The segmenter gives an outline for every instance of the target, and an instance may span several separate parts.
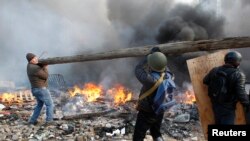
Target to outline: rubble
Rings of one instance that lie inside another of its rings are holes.
[[[26,125],[29,116],[27,113],[31,114],[31,111],[24,114],[25,105],[20,107],[10,108],[9,109],[10,114],[0,117],[0,126],[2,127],[0,130],[0,140],[27,140],[31,141],[54,140],[74,140],[78,141],[103,140],[121,140],[128,141],[132,139],[133,132],[136,118],[136,111],[128,104],[112,110],[115,110],[104,115],[100,114],[97,116],[89,116],[68,120],[66,120],[63,118],[59,120],[55,120],[56,124],[55,125],[45,126],[43,124],[45,116],[39,117],[39,124],[36,126],[30,125]],[[198,131],[199,126],[199,121],[195,120],[190,116],[190,120],[186,122],[175,122],[175,120],[178,116],[171,116],[166,112],[162,126],[162,131],[165,138],[173,138],[179,140],[189,139],[194,141],[200,139],[191,134],[195,131]],[[179,116],[183,115],[188,115],[187,110],[183,110],[187,113],[178,113]],[[174,108],[178,107],[187,108],[187,107],[177,105]],[[152,140],[149,136],[147,140]],[[131,111],[125,110],[126,108]],[[177,110],[176,112],[181,112]],[[56,110],[59,112],[59,109]]]
[[[2,104],[0,104],[0,111],[6,107]]]
[[[173,120],[174,122],[185,123],[190,121],[190,114],[185,113],[187,114],[183,114],[176,116]]]
[[[0,140],[26,140],[31,141],[54,140],[91,141],[97,140],[104,141],[108,140],[127,141],[131,141],[133,135],[137,112],[135,109],[136,101],[133,99],[125,101],[118,99],[118,101],[124,102],[118,105],[112,98],[113,92],[120,92],[124,94],[129,93],[120,89],[112,89],[112,93],[111,97],[100,96],[95,101],[87,102],[86,97],[80,94],[77,94],[71,97],[69,95],[66,91],[55,90],[51,91],[55,106],[54,117],[55,124],[51,125],[45,125],[45,107],[42,111],[41,115],[38,120],[39,124],[35,126],[27,124],[28,119],[32,113],[35,105],[35,101],[27,101],[20,103],[14,103],[0,104],[0,127]],[[184,140],[202,140],[202,135],[199,122],[199,118],[197,108],[195,104],[179,103],[175,105],[165,113],[162,127],[163,139]],[[151,135],[147,131],[146,141],[152,141]],[[123,98],[122,94],[119,98]]]

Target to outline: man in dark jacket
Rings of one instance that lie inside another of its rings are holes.
[[[133,139],[133,141],[143,141],[145,137],[145,135],[148,129],[150,129],[150,132],[154,140],[155,141],[163,141],[160,131],[160,129],[163,117],[163,113],[159,114],[155,114],[155,113],[152,106],[153,106],[153,99],[157,90],[157,88],[152,94],[139,101],[137,107],[138,112]],[[161,73],[165,72],[165,77],[172,77],[171,73],[167,71],[166,67],[167,61],[166,56],[162,53],[160,52],[159,48],[153,48],[151,54],[147,56],[147,58],[143,60],[136,66],[135,70],[135,74],[137,78],[140,82],[143,85],[140,94],[139,98],[140,97],[147,91],[152,88],[157,81],[157,79],[151,75],[151,72],[157,72],[161,74]]]
[[[212,92],[208,91],[208,96],[209,95],[211,100],[216,124],[234,124],[236,104],[239,100],[247,112],[249,109],[249,100],[245,90],[245,76],[239,69],[239,67],[242,57],[240,53],[235,51],[231,52],[227,53],[224,58],[225,64],[222,66],[213,68],[204,78],[203,81],[204,84],[208,85],[208,90],[209,90],[212,84],[215,77],[218,77],[218,72],[225,74],[227,82],[227,93],[224,95],[220,95],[220,97],[214,98],[211,93]]]
[[[37,120],[39,116],[43,106],[44,104],[46,107],[46,124],[51,124],[53,120],[53,103],[49,90],[47,89],[48,83],[48,76],[49,76],[48,72],[47,65],[43,65],[38,63],[38,59],[35,55],[31,53],[27,53],[26,58],[28,62],[27,69],[27,73],[31,86],[32,93],[35,98],[36,98],[37,102],[37,104],[31,117],[29,120],[29,124],[33,124],[33,125],[37,124]]]

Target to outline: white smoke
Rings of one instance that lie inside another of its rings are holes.
[[[0,57],[1,61],[0,80],[9,80],[24,84],[27,84],[26,67],[27,62],[25,56],[27,52],[32,52],[38,55],[45,51],[48,52],[44,57],[64,56],[78,54],[85,51],[100,51],[104,49],[123,46],[123,44],[107,17],[107,12],[106,1],[88,0],[82,1],[78,0],[72,1],[63,0],[57,1],[44,0],[34,1],[25,0],[21,1],[17,0],[10,1],[6,0],[0,0],[0,41],[1,53]],[[71,65],[65,65],[61,66],[50,66],[50,73],[61,73],[66,75],[72,69]]]

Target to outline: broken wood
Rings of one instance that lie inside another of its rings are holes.
[[[31,102],[35,101],[35,99],[30,90],[22,90],[18,91],[10,93],[6,93],[7,95],[11,95],[10,99],[9,97],[2,97],[4,96],[0,95],[0,101],[1,102],[8,105],[14,104],[18,104],[22,105],[23,102],[28,103],[26,102]]]
[[[192,41],[188,41],[172,43],[163,44],[155,45],[150,45],[146,46],[129,48],[121,49],[110,51],[91,54],[92,53],[87,53],[80,55],[72,56],[58,57],[43,59],[39,60],[40,63],[53,65],[51,64],[60,64],[69,63],[80,62],[98,60],[103,60],[119,58],[133,57],[137,57],[142,56],[149,54],[151,49],[154,47],[159,47],[162,52],[168,55],[173,55],[186,53],[191,52],[204,51],[208,51],[224,49],[241,48],[243,48],[250,47],[250,37],[233,37],[235,38],[216,39],[208,40]]]

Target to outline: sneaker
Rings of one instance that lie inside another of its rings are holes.
[[[30,121],[23,124],[28,125],[34,125],[34,126],[38,124],[38,121],[32,122],[30,122]]]
[[[56,122],[52,121],[48,121],[44,123],[43,126],[47,127],[48,126],[56,126],[58,124]]]

